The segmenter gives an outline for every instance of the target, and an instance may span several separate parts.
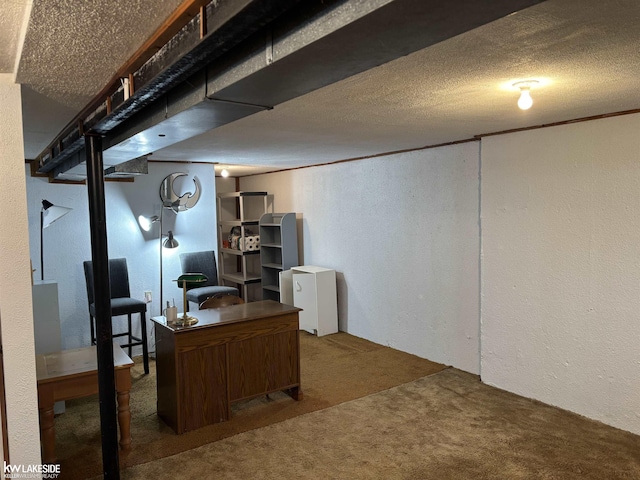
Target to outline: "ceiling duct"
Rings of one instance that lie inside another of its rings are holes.
[[[128,178],[140,175],[148,174],[148,160],[147,156],[143,156],[107,168],[103,171],[106,178]]]

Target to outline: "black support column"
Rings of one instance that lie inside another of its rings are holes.
[[[98,378],[103,467],[103,475],[105,479],[120,479],[117,434],[117,416],[112,331],[109,273],[108,263],[107,240],[102,147],[102,137],[85,133],[85,143],[88,193],[94,285]]]

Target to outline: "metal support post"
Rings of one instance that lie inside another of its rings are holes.
[[[107,246],[107,234],[104,189],[104,182],[102,148],[102,139],[99,135],[85,134],[85,143],[90,226],[94,284],[95,309],[99,399],[103,465],[103,478],[120,480],[117,432],[117,415],[111,313],[109,268]]]

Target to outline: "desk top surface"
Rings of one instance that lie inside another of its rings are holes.
[[[194,325],[185,327],[181,326],[168,325],[164,316],[153,317],[151,320],[175,333],[179,333],[201,328],[212,327],[218,325],[229,324],[271,317],[286,314],[300,312],[301,308],[283,304],[270,300],[265,300],[218,308],[193,311],[187,314],[198,319],[198,323]],[[181,317],[182,313],[177,314]]]
[[[67,350],[36,356],[36,367],[37,381],[40,383],[49,381],[53,381],[61,377],[65,377],[95,372],[97,372],[97,351],[96,346]],[[122,349],[120,346],[114,343],[113,347],[114,357],[114,366],[116,369],[130,366],[134,363]]]

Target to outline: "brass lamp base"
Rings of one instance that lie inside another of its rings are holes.
[[[182,326],[190,326],[194,325],[198,323],[198,319],[194,317],[185,315],[181,316],[183,317],[178,317],[174,323],[174,325],[179,327]]]
[[[203,274],[199,273],[188,273],[180,276],[177,280],[178,286],[183,289],[183,302],[184,312],[182,317],[178,317],[175,322],[174,325],[179,327],[184,326],[184,327],[194,325],[198,322],[197,318],[187,315],[188,308],[187,293],[187,283],[202,283],[207,281],[207,277]]]

